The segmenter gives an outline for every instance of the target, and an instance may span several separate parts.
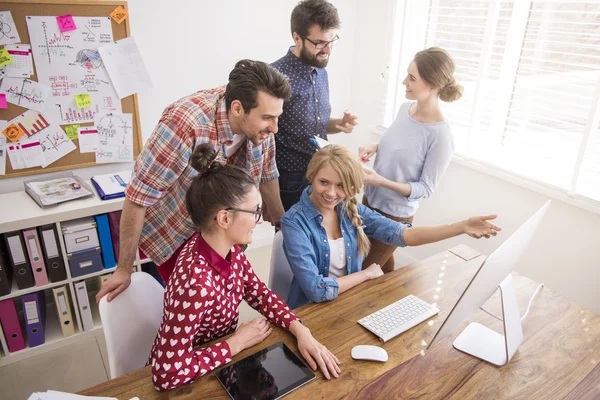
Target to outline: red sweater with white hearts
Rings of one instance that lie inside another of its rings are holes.
[[[195,234],[184,246],[177,260],[175,268],[168,281],[164,296],[164,311],[160,328],[153,345],[148,363],[152,365],[152,376],[155,389],[160,390],[171,389],[194,380],[214,369],[231,361],[232,356],[229,346],[225,340],[210,346],[202,347],[205,343],[224,336],[234,331],[237,327],[239,314],[238,308],[242,299],[272,322],[285,329],[289,329],[290,324],[298,319],[283,300],[258,279],[241,249],[235,244],[225,260],[204,241],[200,234]]]

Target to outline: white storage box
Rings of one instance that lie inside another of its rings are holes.
[[[99,247],[100,245],[95,221],[93,217],[87,217],[74,220],[68,221],[61,224],[62,232],[64,239],[67,253],[72,253],[93,248]]]

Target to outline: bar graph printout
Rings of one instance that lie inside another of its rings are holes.
[[[95,113],[104,114],[122,111],[120,100],[110,80],[97,49],[100,46],[113,42],[113,38],[110,17],[72,17],[78,29],[61,33],[55,16],[27,16],[26,20],[31,40],[31,44],[39,82],[49,86],[51,90],[46,106],[46,111],[53,121],[57,121],[60,125],[76,123],[93,122]],[[92,101],[92,106],[80,109],[76,106],[74,95],[88,93]]]

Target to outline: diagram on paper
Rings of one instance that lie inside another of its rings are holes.
[[[126,162],[133,161],[133,137],[132,114],[127,114],[113,113],[104,115],[96,114],[94,120],[96,128],[98,132],[98,149],[96,152],[96,163]]]
[[[121,104],[103,63],[97,48],[113,41],[110,17],[72,17],[78,30],[61,33],[53,15],[40,17],[28,16],[26,19],[30,35],[33,55],[36,65],[38,81],[51,87],[51,92],[46,109],[52,119],[62,124],[93,122],[95,114],[121,113]],[[92,106],[78,109],[74,99],[75,94],[90,94]]]
[[[10,11],[0,11],[0,45],[19,43],[21,42],[20,38],[13,19],[12,15]]]
[[[0,93],[5,94],[8,102],[26,108],[42,112],[46,107],[51,89],[47,86],[31,80],[22,78],[5,77],[0,88]]]

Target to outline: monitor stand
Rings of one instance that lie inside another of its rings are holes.
[[[497,366],[502,366],[507,364],[516,352],[523,340],[523,333],[518,306],[514,281],[510,273],[499,285],[502,303],[504,336],[478,323],[471,323],[457,338],[453,343],[454,347],[459,350],[474,356]]]

